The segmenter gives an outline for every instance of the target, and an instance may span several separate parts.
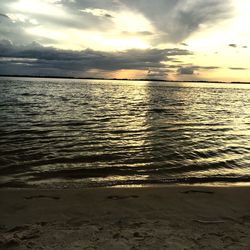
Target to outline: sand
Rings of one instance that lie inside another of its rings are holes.
[[[170,186],[166,187],[126,188],[104,188],[73,190],[40,190],[18,189],[0,189],[1,202],[0,211],[0,249],[53,249],[57,250],[100,249],[114,250],[137,249],[171,249],[175,250],[182,249],[227,249],[238,250],[250,249],[250,187],[215,187],[181,186]]]

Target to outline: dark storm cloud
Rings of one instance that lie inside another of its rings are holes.
[[[91,69],[96,69],[110,71],[124,69],[135,69],[146,70],[154,68],[156,69],[165,67],[162,61],[170,61],[175,59],[175,57],[188,55],[192,54],[188,50],[184,50],[175,48],[171,49],[146,49],[148,50],[131,49],[126,51],[114,52],[105,52],[92,50],[88,49],[81,51],[61,50],[50,47],[44,47],[37,43],[33,43],[26,46],[16,46],[7,40],[2,40],[0,43],[0,54],[2,65],[0,72],[2,74],[7,74],[8,70],[19,69],[17,73],[21,73],[25,72],[27,66],[29,66],[29,73],[33,68],[33,74],[36,74],[43,71],[44,76],[47,71],[59,74],[68,75],[73,71],[79,74]],[[19,59],[18,63],[18,67],[16,59]]]

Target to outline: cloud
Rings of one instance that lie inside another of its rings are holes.
[[[13,49],[13,45],[11,41],[6,39],[2,39],[0,42],[0,53],[3,54],[8,53]]]
[[[122,35],[129,36],[152,36],[153,34],[152,32],[148,31],[144,31],[132,32],[124,31],[123,30]]]
[[[181,67],[177,69],[177,73],[180,75],[192,75],[196,73],[197,71],[202,70],[212,70],[219,69],[219,67],[213,66],[181,66]]]
[[[9,19],[9,17],[7,15],[0,13],[0,17],[3,17]]]
[[[15,23],[10,19],[8,15],[2,14],[0,16],[0,40],[4,40],[2,39],[8,40],[12,40],[22,43],[28,42],[31,37],[25,33],[22,27],[23,26],[25,26],[25,24],[20,25]]]
[[[69,9],[76,10],[85,9],[89,8],[90,9],[95,9],[112,10],[116,10],[120,8],[120,1],[112,0],[102,0],[104,1],[96,0],[74,0],[76,1],[61,0],[60,3],[60,4]]]
[[[97,0],[76,0],[72,1],[64,0],[38,0],[30,1],[26,0],[22,1],[12,0],[1,0],[0,6],[2,15],[1,19],[6,18],[5,14],[23,14],[26,18],[26,22],[17,21],[7,27],[6,24],[1,24],[0,33],[3,34],[0,39],[9,39],[15,42],[23,43],[31,40],[30,37],[44,44],[52,44],[56,46],[64,43],[60,38],[55,38],[55,42],[46,43],[46,39],[39,32],[27,33],[27,29],[32,30],[33,27],[42,27],[49,32],[66,30],[65,32],[72,30],[80,32],[84,31],[109,32],[114,36],[119,37],[123,31],[131,32],[128,30],[123,30],[117,31],[117,16],[120,13],[133,13],[137,18],[145,17],[155,30],[146,29],[134,34],[126,34],[129,36],[142,36],[153,45],[161,43],[179,43],[183,41],[195,32],[201,29],[205,26],[212,26],[225,19],[230,17],[232,8],[230,1],[218,0],[185,0],[158,0],[154,1],[138,0],[107,0],[103,1]],[[83,42],[82,48],[86,47]],[[29,1],[29,8],[26,7]],[[11,31],[7,34],[7,30]]]
[[[107,17],[111,18],[113,17],[111,13],[110,13],[106,10],[102,9],[98,9],[89,8],[81,10],[80,11],[84,13],[89,13],[93,15],[93,16],[102,17]]]
[[[249,47],[246,45],[240,45],[238,44],[232,43],[227,45],[230,47],[235,48],[241,48],[246,49]]]
[[[105,14],[104,16],[108,18],[112,18],[114,17],[110,14]]]
[[[171,72],[173,71],[165,68],[161,69],[154,69],[148,70],[147,77],[147,78],[152,79],[165,79],[169,72]]]
[[[95,51],[95,50],[88,49],[81,51],[61,50],[50,47],[45,47],[37,43],[33,43],[26,45],[19,46],[13,45],[9,40],[2,40],[0,43],[0,50],[1,64],[0,74],[6,74],[13,73],[14,68],[18,74],[23,74],[32,72],[32,75],[40,74],[45,75],[61,75],[82,76],[89,70],[94,69],[108,71],[110,72],[122,69],[143,70],[150,70],[153,72],[160,72],[159,69],[165,69],[166,73],[168,68],[161,62],[175,60],[176,57],[190,55],[191,51],[174,48],[172,49],[147,49],[143,50],[137,49],[132,49],[124,51],[112,52]],[[17,64],[17,59],[19,60]]]
[[[248,68],[238,67],[231,67],[228,69],[233,70],[248,70]]]
[[[178,74],[183,75],[193,75],[194,73],[194,68],[192,67],[180,67],[177,71]]]
[[[95,16],[89,13],[82,13],[78,7],[77,9],[77,1],[64,1],[42,0],[37,0],[31,1],[25,0],[21,1],[13,0],[1,0],[0,5],[1,14],[0,17],[0,39],[8,39],[20,44],[24,44],[31,40],[36,40],[43,44],[52,44],[55,46],[59,45],[63,42],[59,38],[55,37],[53,41],[49,35],[58,32],[58,31],[66,33],[72,30],[80,32],[89,30],[91,31],[95,30],[104,32],[113,26],[112,18],[109,17],[109,13],[105,13],[101,16]],[[38,31],[42,28],[47,31],[48,37],[44,31],[44,33],[38,32],[31,32],[34,30]],[[83,1],[83,7],[85,7],[84,2],[90,5],[91,1],[87,3],[89,1]],[[10,16],[7,20],[6,16]],[[107,1],[111,3],[113,1]]]
[[[177,43],[183,41],[196,31],[201,29],[205,25],[212,26],[223,20],[232,16],[232,6],[230,1],[218,0],[185,0],[187,1],[179,0],[164,0],[150,1],[140,0],[136,1],[132,0],[120,0],[121,3],[128,8],[137,10],[148,18],[157,29],[159,31],[157,36],[158,42],[170,42]]]

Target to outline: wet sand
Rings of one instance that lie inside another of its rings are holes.
[[[75,190],[55,190],[1,189],[0,194],[1,203],[0,210],[0,249],[54,249],[67,249],[71,250],[84,249],[107,249],[112,250],[135,249],[223,249],[241,250],[250,249],[250,187],[209,187],[187,186],[166,186],[164,187],[129,188],[102,188]]]

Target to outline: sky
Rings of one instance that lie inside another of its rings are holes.
[[[250,17],[249,13],[250,5],[249,0],[121,0],[0,0],[0,74],[52,76],[91,77],[178,80],[250,81]]]

